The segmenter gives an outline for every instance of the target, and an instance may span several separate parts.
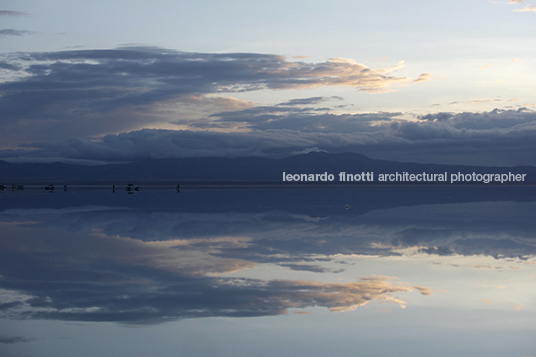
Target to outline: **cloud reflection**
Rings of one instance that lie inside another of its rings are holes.
[[[163,205],[158,209],[96,205],[69,206],[62,208],[16,208],[0,211],[0,263],[1,313],[4,317],[140,323],[156,323],[185,318],[216,316],[240,317],[278,315],[314,307],[321,307],[334,311],[349,311],[374,300],[390,302],[405,308],[406,304],[398,295],[416,292],[426,296],[432,295],[432,289],[418,282],[400,282],[390,277],[369,274],[351,282],[328,282],[326,276],[343,272],[329,265],[334,256],[356,255],[385,257],[421,253],[429,255],[481,255],[527,259],[536,255],[536,243],[533,239],[535,202],[473,202],[408,206],[408,202],[396,201],[388,208],[352,212],[341,207],[337,214],[332,211],[324,215],[284,211],[284,207],[272,207],[241,211],[240,202],[228,203],[242,191],[230,190],[209,205],[205,191],[190,192],[191,198],[203,201],[205,208],[185,209],[176,202],[174,208]],[[268,277],[259,278],[232,276],[232,272],[243,272],[266,264],[302,274],[318,274],[319,280],[287,279]],[[279,195],[271,191],[249,191],[248,199],[262,205],[268,195]],[[128,200],[145,202],[145,197],[139,195]],[[77,204],[84,204],[84,195],[76,195]],[[371,205],[361,196],[363,206]],[[481,268],[485,265],[474,264],[469,267]],[[88,193],[86,199],[93,197],[97,193]],[[377,194],[372,202],[379,203]],[[210,197],[216,199],[216,190]],[[299,206],[299,198],[293,201]]]
[[[404,307],[406,303],[391,294],[415,290],[406,284],[392,282],[389,277],[374,276],[347,283],[325,283],[297,280],[272,280],[217,277],[213,272],[225,272],[253,267],[250,262],[218,257],[196,248],[195,240],[187,244],[170,240],[164,244],[98,234],[62,231],[56,228],[36,228],[31,221],[19,224],[1,224],[5,233],[1,240],[2,295],[4,300],[2,316],[14,318],[39,318],[84,321],[111,321],[127,323],[156,323],[184,318],[215,316],[230,316],[234,317],[276,315],[287,313],[289,309],[303,309],[309,307],[324,307],[334,311],[352,310],[373,300],[391,301]],[[425,296],[424,288],[414,287]],[[224,239],[216,244],[228,244]]]

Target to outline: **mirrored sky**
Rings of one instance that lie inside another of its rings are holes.
[[[39,191],[3,191],[1,216],[1,346],[8,356],[68,356],[83,350],[82,355],[142,356],[147,354],[196,356],[205,355],[237,356],[262,355],[355,355],[448,356],[452,355],[529,356],[534,349],[536,246],[533,232],[536,207],[532,188],[481,188],[485,196],[471,188],[430,188],[424,194],[436,202],[421,203],[414,199],[421,188],[330,189],[193,189],[177,194],[171,190],[143,190],[133,195],[87,190],[48,193]]]

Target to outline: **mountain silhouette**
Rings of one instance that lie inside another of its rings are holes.
[[[450,175],[459,173],[466,174],[526,174],[524,181],[515,183],[536,182],[536,167],[528,166],[504,167],[485,167],[481,166],[405,163],[394,161],[372,159],[357,153],[340,153],[313,152],[285,158],[277,159],[254,157],[228,158],[215,157],[197,158],[149,159],[128,163],[96,165],[92,166],[60,163],[10,163],[0,160],[0,184],[9,184],[21,182],[117,182],[192,182],[279,183],[283,183],[283,174],[334,174],[334,183],[339,183],[338,173],[343,172],[354,175],[369,172],[374,173],[374,180],[377,184],[379,174],[407,173],[412,174],[443,174],[447,172],[450,183]]]

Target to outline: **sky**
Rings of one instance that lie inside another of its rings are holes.
[[[61,190],[52,193],[27,187],[20,191],[2,191],[0,218],[0,317],[0,350],[8,357],[93,355],[246,356],[356,356],[533,356],[536,313],[534,219],[536,209],[531,188],[463,191],[385,189],[361,190],[194,190],[125,193]],[[536,0],[368,1],[146,1],[0,0],[0,160],[23,162],[117,163],[148,158],[255,156],[277,158],[315,151],[356,152],[375,158],[409,162],[501,166],[536,165],[536,84],[535,60]]]
[[[0,1],[0,159],[13,162],[63,162],[98,163],[172,157],[241,156],[283,157],[312,151],[357,152],[376,158],[412,162],[503,166],[536,165],[533,139],[536,129],[536,73],[531,65],[535,60],[536,3],[530,0],[490,1],[331,1],[277,1],[268,3],[245,1],[27,1]]]

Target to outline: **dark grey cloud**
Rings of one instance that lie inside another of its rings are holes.
[[[285,263],[283,264],[279,264],[280,266],[288,268],[292,270],[299,271],[305,271],[319,273],[330,273],[328,272],[339,273],[345,270],[342,270],[344,269],[334,271],[331,269],[326,268],[318,265],[307,264],[291,263]]]
[[[13,71],[17,71],[21,69],[19,66],[8,63],[9,62],[0,61],[0,69],[4,69]]]
[[[84,139],[72,139],[62,144],[32,143],[27,146],[40,150],[8,150],[0,152],[0,157],[25,156],[46,156],[76,158],[80,159],[91,157],[96,160],[117,160],[122,161],[139,159],[149,157],[195,157],[218,156],[236,157],[245,156],[286,156],[295,151],[299,151],[305,148],[315,147],[334,149],[338,148],[343,144],[356,144],[370,142],[371,138],[364,134],[316,133],[305,133],[289,130],[269,130],[246,133],[225,133],[206,131],[180,131],[143,129],[144,130],[114,135],[107,135],[100,141],[92,141]]]
[[[43,90],[53,91],[46,99],[47,105],[56,102],[74,102],[82,108],[87,107],[104,110],[130,105],[140,105],[154,103],[186,94],[202,93],[234,92],[267,89],[284,89],[336,85],[348,85],[364,90],[372,90],[398,82],[402,78],[387,76],[373,70],[362,71],[364,66],[329,61],[321,63],[290,62],[283,56],[248,53],[220,54],[179,52],[155,48],[124,48],[115,50],[92,50],[21,54],[18,59],[27,63],[26,73],[30,76],[0,86],[0,90],[8,94],[10,100],[18,101],[16,94],[21,92],[30,97],[37,95]],[[33,112],[42,106],[34,106]]]
[[[0,16],[29,16],[30,14],[26,12],[17,11],[1,10],[0,11]]]
[[[7,150],[0,151],[0,157],[13,159],[54,157],[75,160],[133,160],[150,157],[257,156],[280,157],[311,150],[335,152],[355,151],[377,158],[430,163],[490,165],[495,166],[536,165],[534,135],[536,131],[536,113],[525,108],[517,110],[496,110],[480,113],[431,113],[420,116],[414,121],[401,120],[411,114],[387,113],[336,114],[327,102],[331,100],[340,101],[339,97],[320,97],[300,98],[273,105],[255,107],[254,103],[231,98],[211,97],[216,94],[268,89],[293,89],[318,86],[347,85],[363,91],[376,91],[407,80],[345,60],[335,59],[320,63],[292,62],[283,56],[249,53],[222,54],[181,52],[151,47],[126,47],[113,50],[87,50],[4,55],[0,65],[4,72],[13,72],[14,79],[0,83],[1,139]],[[211,108],[206,115],[189,117],[185,111],[174,115],[176,107],[193,108],[201,104]],[[137,130],[148,125],[157,126],[174,124],[184,130]]]
[[[407,82],[411,79],[391,75],[388,70],[375,70],[351,61],[332,59],[319,63],[297,62],[278,55],[250,53],[234,53],[222,54],[181,52],[152,47],[125,47],[113,50],[86,50],[55,52],[5,54],[1,60],[17,67],[16,77],[0,84],[0,109],[3,115],[0,125],[21,137],[11,135],[2,141],[12,144],[38,140],[56,141],[67,136],[90,136],[129,130],[156,122],[170,121],[169,114],[165,109],[186,97],[215,94],[262,90],[275,90],[309,88],[323,86],[350,86],[360,91],[377,92],[398,84]],[[325,99],[304,99],[312,103]]]
[[[435,120],[446,115],[433,114],[421,121],[411,121],[399,120],[400,113],[376,113],[351,115],[322,113],[317,113],[309,108],[273,106],[218,113],[213,117],[197,124],[204,129],[216,127],[223,124],[250,129],[245,132],[229,132],[177,130],[156,130],[148,129],[104,136],[101,140],[73,139],[60,143],[37,142],[21,145],[19,150],[0,150],[0,157],[54,157],[85,160],[129,161],[150,157],[157,158],[219,156],[233,157],[248,156],[282,157],[312,149],[333,152],[358,152],[373,157],[409,162],[419,162],[492,166],[536,165],[536,158],[530,154],[536,150],[536,142],[532,139],[536,133],[536,112],[523,110],[495,110],[490,112],[453,114],[449,119]]]
[[[443,112],[439,112],[441,113],[429,114],[418,117],[420,118],[418,119],[432,121],[438,120],[436,121],[442,121],[447,120],[453,117],[454,114],[453,113]]]
[[[36,32],[26,30],[6,29],[0,29],[0,36],[21,36],[26,35],[33,34]]]
[[[26,337],[14,337],[0,336],[0,343],[11,344],[15,343],[28,342],[32,341],[34,340]]]

